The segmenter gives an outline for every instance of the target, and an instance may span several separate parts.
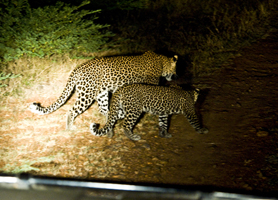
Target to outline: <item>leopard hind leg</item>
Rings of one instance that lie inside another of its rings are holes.
[[[141,139],[140,135],[134,134],[132,130],[136,122],[140,116],[142,112],[141,111],[134,108],[132,108],[127,114],[126,112],[126,117],[124,121],[123,128],[124,126],[124,132],[127,137],[132,140],[137,141]],[[128,110],[127,108],[126,110]]]
[[[100,113],[106,116],[106,120],[108,118],[109,104],[109,94],[108,90],[104,90],[102,91],[98,94],[96,98],[98,105],[98,106]]]
[[[159,118],[159,136],[162,137],[166,138],[170,138],[173,136],[167,131],[168,129],[168,120],[169,116],[167,115],[160,115]]]
[[[81,114],[86,110],[89,108],[89,107],[93,102],[94,101],[93,94],[92,94],[89,92],[83,91],[85,92],[78,92],[78,97],[73,107],[68,113],[67,115],[66,128],[70,130],[70,129],[74,129],[74,128],[73,124],[76,117]]]

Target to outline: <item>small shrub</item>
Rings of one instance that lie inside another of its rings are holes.
[[[111,11],[112,10],[119,10],[126,11],[140,9],[144,8],[147,0],[111,0],[103,0],[101,1],[95,1],[91,2],[91,5],[97,7]]]
[[[57,2],[55,6],[46,6],[42,8],[31,8],[27,0],[21,0],[7,1],[1,0],[0,3],[2,8],[0,16],[0,32],[2,33],[0,36],[0,54],[3,61],[11,61],[19,58],[24,55],[40,57],[40,58],[56,54],[70,53],[74,56],[79,56],[85,53],[98,51],[107,41],[112,35],[111,33],[103,30],[109,26],[107,25],[94,24],[94,20],[98,18],[95,15],[101,11],[99,10],[90,11],[79,9],[91,2],[85,1],[78,6],[71,6],[61,2]]]

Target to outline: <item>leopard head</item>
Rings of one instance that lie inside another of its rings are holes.
[[[177,54],[176,56],[175,54],[174,57],[170,58],[164,58],[163,63],[163,69],[162,76],[166,78],[167,81],[170,81],[177,76],[176,73],[176,65],[178,58]]]

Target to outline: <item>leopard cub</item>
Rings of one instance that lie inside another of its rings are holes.
[[[97,124],[93,123],[90,126],[90,130],[93,135],[98,136],[106,135],[109,137],[113,137],[113,127],[117,120],[125,118],[123,126],[124,127],[124,131],[127,137],[132,140],[139,140],[142,138],[138,135],[134,134],[132,130],[137,120],[144,111],[155,115],[159,115],[159,136],[169,138],[173,136],[168,133],[168,116],[174,114],[181,114],[185,115],[189,122],[198,133],[208,133],[208,129],[202,127],[196,114],[195,106],[199,93],[199,89],[191,90],[183,90],[179,87],[167,87],[151,85],[137,84],[133,84],[131,85],[127,85],[120,88],[113,94],[111,101],[111,105],[106,125],[100,130],[97,129]]]

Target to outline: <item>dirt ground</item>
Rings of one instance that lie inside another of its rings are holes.
[[[144,183],[154,183],[205,186],[213,186],[225,188],[258,191],[278,191],[278,109],[277,105],[278,99],[277,85],[278,81],[278,33],[273,33],[266,39],[261,40],[242,50],[240,56],[233,60],[233,64],[213,76],[203,77],[193,80],[195,85],[203,89],[198,107],[202,118],[203,124],[209,129],[209,133],[204,135],[197,134],[182,115],[173,115],[169,132],[174,136],[168,139],[158,137],[157,116],[145,115],[138,124],[134,131],[142,136],[142,140],[135,142],[125,137],[121,129],[121,121],[115,126],[115,135],[112,139],[105,137],[96,137],[90,134],[89,126],[92,121],[104,125],[104,118],[98,113],[92,115],[92,111],[96,109],[96,104],[76,119],[75,124],[78,129],[74,131],[65,131],[65,115],[74,103],[74,97],[64,106],[54,113],[46,116],[40,116],[33,114],[26,109],[31,102],[40,102],[44,105],[50,105],[58,96],[51,96],[46,99],[38,94],[34,94],[24,99],[10,99],[8,103],[1,106],[0,151],[0,171],[13,173],[28,172],[32,174],[75,178]]]

